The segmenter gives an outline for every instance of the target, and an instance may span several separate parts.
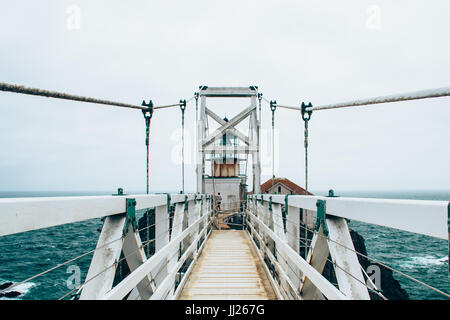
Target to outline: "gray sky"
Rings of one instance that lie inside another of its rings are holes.
[[[157,1],[1,1],[0,22],[0,81],[137,104],[150,98],[157,104],[168,104],[193,95],[199,85],[220,86],[240,86],[257,85],[266,98],[291,106],[310,101],[315,105],[446,86],[450,85],[449,1],[422,1]],[[120,186],[126,190],[145,191],[145,127],[143,117],[139,111],[0,92],[0,190],[115,190]],[[310,189],[358,190],[450,189],[449,147],[450,98],[434,99],[314,113],[310,124]],[[179,108],[154,113],[151,130],[151,191],[179,190],[181,186],[181,166],[173,162],[178,143],[176,138],[181,122]],[[279,132],[277,176],[287,177],[300,185],[304,183],[303,123],[296,111],[276,110],[276,125]],[[231,117],[249,104],[239,100],[230,104],[220,100],[212,106],[217,113]],[[195,172],[193,161],[186,168],[186,190],[195,191]],[[186,135],[194,136],[194,105],[190,104],[186,116]],[[263,128],[270,129],[270,114],[268,106],[264,104]],[[263,182],[270,177],[271,163],[267,162]],[[79,24],[74,19],[73,5],[80,9]],[[187,157],[194,146],[187,141]]]

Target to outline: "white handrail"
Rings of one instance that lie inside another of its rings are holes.
[[[131,195],[109,196],[56,197],[11,198],[4,198],[0,199],[0,236],[2,236],[34,230],[108,216],[126,212],[126,198],[132,198],[136,200],[136,210],[167,205],[168,196],[165,194],[136,195],[130,194]],[[187,201],[193,201],[196,194],[170,194],[171,204],[184,202],[187,195]]]
[[[326,200],[326,215],[330,215],[401,230],[429,236],[441,239],[448,240],[449,201],[415,200],[382,199],[362,198],[332,197],[293,195],[288,195],[288,202],[289,206],[315,211],[317,200]],[[250,200],[256,198],[265,202],[270,201],[270,196],[273,203],[285,204],[286,195],[277,195],[261,194],[249,196]]]

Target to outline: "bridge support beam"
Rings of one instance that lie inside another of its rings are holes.
[[[86,278],[87,282],[81,292],[80,299],[83,300],[94,300],[98,299],[111,289],[113,284],[116,268],[117,267],[110,267],[119,261],[122,248],[122,241],[117,241],[122,235],[126,219],[125,214],[120,214],[106,217],[103,224],[100,236],[97,243],[97,249],[94,253]]]

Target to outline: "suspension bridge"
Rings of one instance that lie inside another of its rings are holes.
[[[172,299],[301,300],[319,299],[338,300],[368,300],[375,296],[387,299],[358,261],[362,257],[391,270],[396,274],[437,293],[445,299],[450,298],[449,294],[356,250],[351,237],[347,221],[352,220],[405,231],[448,241],[450,203],[446,201],[375,199],[336,197],[331,193],[327,196],[316,196],[308,194],[308,125],[313,113],[337,108],[368,107],[376,104],[450,96],[450,87],[393,95],[320,106],[305,102],[298,106],[287,106],[265,98],[257,86],[241,87],[216,87],[200,86],[194,96],[170,105],[155,106],[152,100],[135,105],[9,84],[0,83],[0,91],[77,101],[140,110],[143,114],[146,126],[147,176],[146,194],[125,194],[121,188],[112,196],[15,198],[0,198],[0,237],[89,220],[103,218],[103,223],[95,248],[0,290],[3,295],[20,285],[91,255],[92,259],[83,283],[61,296],[60,299],[149,300]],[[179,107],[181,111],[181,124],[184,133],[184,116],[187,105],[195,102],[197,136],[196,193],[184,193],[184,160],[182,167],[182,192],[174,194],[151,194],[149,188],[150,130],[152,115],[160,109]],[[304,123],[305,173],[305,195],[261,194],[260,142],[262,102],[267,103],[272,114],[272,147],[276,108],[285,108],[297,113]],[[209,107],[208,101],[215,98],[248,98],[251,104],[231,119],[223,118]],[[247,165],[251,156],[253,190],[247,190]],[[247,117],[249,125],[247,134],[236,127]],[[210,133],[209,120],[215,121],[220,127]],[[139,212],[145,212],[146,224],[139,223]],[[324,274],[327,262],[331,267],[332,276]]]

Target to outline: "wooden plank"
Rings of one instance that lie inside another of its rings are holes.
[[[246,297],[250,296],[255,299],[272,299],[276,298],[262,268],[262,263],[251,246],[247,237],[245,231],[233,230],[214,230],[195,264],[194,268],[183,290],[180,295],[180,299],[209,299],[214,296],[217,299],[225,299]],[[219,260],[215,266],[210,263],[230,253],[234,258],[229,260],[228,265],[222,265]],[[240,281],[245,279],[245,283]]]
[[[96,300],[102,296],[111,289],[116,271],[116,267],[110,267],[119,260],[122,247],[122,240],[116,240],[121,239],[125,222],[125,214],[106,217],[96,246],[97,250],[95,251],[85,280],[88,281],[83,288],[80,296],[80,300]]]

